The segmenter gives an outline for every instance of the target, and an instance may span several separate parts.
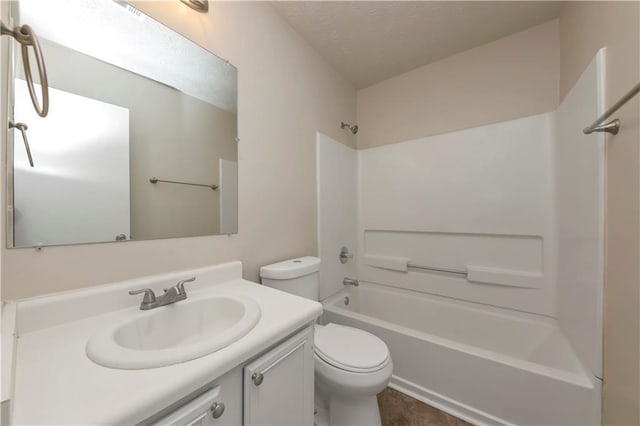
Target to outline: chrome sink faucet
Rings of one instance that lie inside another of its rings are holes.
[[[140,289],[140,290],[129,291],[129,295],[135,295],[145,293],[140,307],[141,310],[148,310],[174,303],[183,300],[187,298],[187,294],[184,287],[184,283],[196,281],[196,277],[191,277],[191,278],[180,280],[176,285],[164,290],[164,295],[156,296],[153,290],[149,288]]]

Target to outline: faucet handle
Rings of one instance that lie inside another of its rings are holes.
[[[143,304],[150,304],[156,302],[156,298],[155,294],[153,290],[149,288],[146,288],[142,289],[130,291],[129,292],[130,295],[135,295],[139,294],[144,293],[144,297],[142,303]]]
[[[174,286],[178,289],[178,294],[181,295],[186,295],[186,290],[185,292],[184,284],[188,282],[192,282],[196,280],[196,278],[195,276],[187,279],[181,280]]]

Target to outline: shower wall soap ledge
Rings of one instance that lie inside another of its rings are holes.
[[[522,271],[471,265],[468,265],[464,268],[467,272],[467,280],[470,282],[524,288],[539,288],[544,275],[539,272]],[[366,264],[373,267],[402,272],[408,272],[408,264],[411,260],[408,258],[402,257],[371,255],[365,255],[364,258]]]
[[[406,272],[408,271],[408,264],[411,260],[409,258],[399,257],[383,256],[369,255],[365,255],[365,262],[370,266],[397,271]]]
[[[500,285],[513,287],[532,288],[539,288],[544,274],[537,272],[518,271],[469,265],[467,267],[468,274],[466,279],[471,282],[480,283]]]

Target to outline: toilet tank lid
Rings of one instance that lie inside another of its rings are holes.
[[[316,257],[305,256],[276,263],[264,266],[260,268],[260,274],[261,278],[276,279],[291,279],[300,277],[319,271],[320,259]]]

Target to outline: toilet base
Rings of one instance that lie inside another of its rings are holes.
[[[381,421],[377,399],[375,395],[370,395],[358,397],[345,397],[342,395],[328,395],[321,390],[316,388],[316,420],[314,423],[318,426],[381,426]]]
[[[381,426],[381,420],[376,396],[367,396],[362,398],[352,399],[333,398],[330,402],[329,415],[329,424],[332,426]]]

